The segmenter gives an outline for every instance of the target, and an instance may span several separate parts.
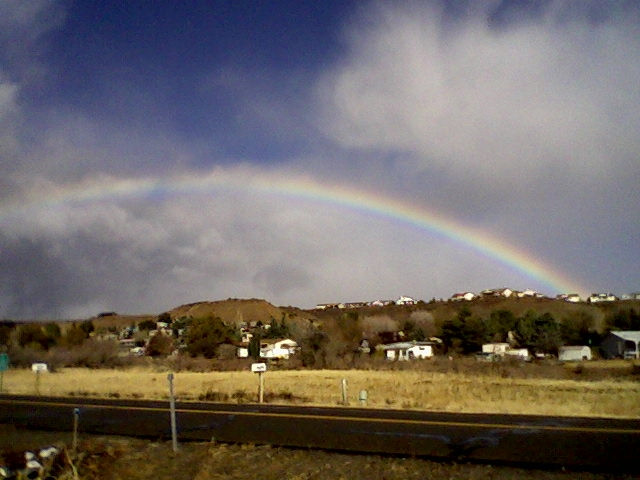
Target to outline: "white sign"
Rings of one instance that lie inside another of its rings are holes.
[[[48,372],[48,367],[46,363],[33,363],[32,366],[32,371],[35,372]]]
[[[255,373],[257,373],[266,372],[267,368],[266,363],[253,363],[251,366],[251,371]]]

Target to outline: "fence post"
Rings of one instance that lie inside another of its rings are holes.
[[[176,416],[175,401],[173,383],[174,374],[169,372],[168,377],[169,389],[170,411],[171,426],[172,442],[172,447],[174,453],[178,451],[177,435]]]
[[[347,384],[347,379],[343,378],[341,383],[342,389],[342,404],[346,406],[347,404],[348,406]]]

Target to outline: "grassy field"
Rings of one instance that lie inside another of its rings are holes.
[[[417,409],[462,412],[509,413],[575,416],[640,417],[640,382],[637,374],[607,378],[606,374],[590,375],[588,369],[616,368],[616,363],[604,362],[580,366],[562,366],[557,368],[576,368],[585,373],[572,374],[574,378],[529,378],[522,370],[531,367],[527,365],[516,367],[521,375],[504,375],[509,370],[488,368],[484,372],[397,370],[273,370],[265,373],[265,398],[268,403],[288,403],[335,406],[341,403],[341,380],[347,379],[349,405],[359,406],[358,396],[361,389],[368,392],[368,406],[374,408]],[[103,369],[92,370],[71,368],[37,375],[27,369],[11,369],[4,373],[4,393],[121,398],[163,399],[168,397],[167,370],[162,371],[157,368]],[[178,399],[186,401],[204,400],[248,403],[257,401],[258,376],[247,371],[179,372],[175,374],[174,387]],[[637,368],[627,362],[623,364],[637,372]]]

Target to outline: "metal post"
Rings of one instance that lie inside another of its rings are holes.
[[[77,452],[78,438],[79,415],[80,411],[79,408],[73,408],[73,429],[72,452],[72,457],[76,458],[75,457]]]
[[[258,371],[259,381],[259,403],[263,403],[264,401],[264,378],[263,376],[264,372],[260,371],[259,373]]]
[[[169,373],[168,376],[169,388],[170,410],[171,426],[172,442],[173,452],[177,452],[178,448],[177,437],[176,414],[175,403],[174,391],[173,386],[173,380],[174,376],[173,373]]]
[[[347,385],[347,380],[344,378],[343,378],[341,383],[342,389],[342,402],[344,406],[348,405]]]

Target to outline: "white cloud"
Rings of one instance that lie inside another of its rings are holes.
[[[558,23],[558,19],[546,17],[499,28],[489,25],[487,14],[471,16],[455,21],[447,20],[439,8],[411,5],[407,7],[379,7],[376,14],[354,23],[356,34],[349,37],[350,55],[325,77],[319,93],[321,103],[327,105],[323,121],[328,134],[345,147],[403,153],[413,160],[403,165],[420,171],[441,169],[485,182],[494,180],[525,184],[551,171],[592,178],[610,170],[611,163],[627,163],[640,149],[637,133],[640,129],[637,107],[640,103],[640,41],[637,26],[621,22],[593,26],[581,21]]]

